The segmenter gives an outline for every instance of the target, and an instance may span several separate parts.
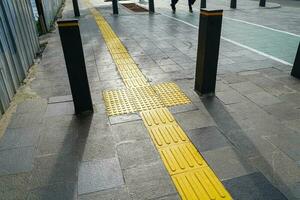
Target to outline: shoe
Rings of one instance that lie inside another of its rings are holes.
[[[171,4],[170,5],[172,9],[174,15],[175,11],[176,13],[176,9],[175,5]]]
[[[189,12],[192,13],[193,13],[192,5],[189,5]]]

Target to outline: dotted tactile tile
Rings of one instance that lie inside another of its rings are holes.
[[[208,167],[201,167],[201,168],[194,170],[178,174],[171,176],[172,179],[180,195],[183,200],[220,200],[231,200],[232,198],[221,183],[212,170]]]
[[[203,166],[207,166],[206,162],[204,160],[200,154],[198,152],[192,143],[188,142],[189,143],[184,143],[176,145],[168,146],[167,148],[163,148],[159,149],[159,152],[164,163],[170,175],[172,175],[192,170],[196,169]]]
[[[159,98],[154,91],[151,86],[145,87],[135,87],[127,89],[130,91],[130,92],[133,98],[134,104],[136,107],[138,111],[142,111],[149,110],[157,108],[161,108],[164,107],[163,103],[161,102]]]
[[[150,85],[145,87],[133,88],[129,88],[117,90],[107,90],[103,92],[103,96],[107,112],[109,116],[126,114],[131,113],[158,108],[160,108],[164,106]]]
[[[109,116],[120,115],[124,114],[133,113],[137,111],[132,100],[131,94],[126,91],[126,89],[122,89],[124,90],[115,90],[105,91],[103,92],[103,96],[106,108],[107,113]]]
[[[160,97],[165,106],[169,107],[172,106],[187,104],[191,103],[191,101],[189,99],[179,87],[174,83],[164,83],[160,84],[157,84],[152,86],[153,88]]]

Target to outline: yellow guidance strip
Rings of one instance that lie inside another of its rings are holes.
[[[189,140],[187,136],[177,123],[171,113],[165,108],[162,108],[146,111],[140,113],[153,141],[159,152],[162,160],[170,175],[180,195],[183,200],[230,200],[232,198],[220,181],[194,146]]]
[[[108,115],[114,115],[138,111],[142,111],[140,114],[153,142],[158,150],[162,160],[174,183],[180,195],[183,200],[223,200],[232,199],[230,195],[219,180],[198,151],[190,141],[186,134],[175,120],[173,116],[165,106],[171,106],[181,104],[190,103],[190,101],[175,83],[167,83],[159,85],[150,86],[146,79],[132,59],[124,46],[109,25],[96,9],[90,8],[100,29],[110,52],[116,64],[120,74],[127,88],[127,89],[111,91],[104,91],[103,95],[107,109]]]

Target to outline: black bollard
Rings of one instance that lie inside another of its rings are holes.
[[[202,8],[206,8],[206,0],[201,0],[201,4],[200,7]]]
[[[71,19],[67,20],[57,20],[64,56],[66,65],[73,98],[74,105],[76,114],[80,114],[87,111],[93,112],[93,108],[86,69],[85,62],[80,33],[79,24],[77,19]]]
[[[238,0],[231,0],[230,7],[231,8],[236,9],[237,1]]]
[[[261,7],[265,7],[266,3],[266,0],[260,0],[259,5]]]
[[[300,41],[298,47],[298,48],[294,63],[291,74],[293,76],[300,79]]]
[[[80,13],[78,4],[78,0],[72,0],[73,4],[74,13],[75,17],[80,17]]]
[[[113,14],[118,15],[119,14],[118,9],[118,0],[112,0],[113,12]]]
[[[223,11],[224,10],[201,9],[200,15],[200,19],[198,40],[197,61],[196,65],[195,90],[198,94],[202,95],[207,94],[214,94],[215,90],[217,70],[219,51],[220,40]]]
[[[154,0],[149,0],[149,13],[154,13],[155,11],[154,4]]]

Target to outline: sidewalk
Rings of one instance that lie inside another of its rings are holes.
[[[91,1],[102,5],[95,8],[102,14],[151,85],[173,82],[187,95],[192,103],[168,108],[176,120],[234,199],[300,199],[300,81],[289,76],[291,66],[285,65],[221,39],[216,98],[201,98],[193,91],[198,29],[160,14],[150,15],[148,13],[134,14],[119,4],[120,16],[111,16],[111,5],[95,1]],[[103,98],[103,91],[127,88],[86,1],[79,0],[81,11],[80,26],[88,75],[95,111],[92,116],[75,117],[69,84],[59,36],[57,30],[47,35],[45,39],[48,43],[41,59],[32,69],[34,78],[25,90],[31,94],[22,96],[25,100],[19,104],[0,142],[0,199],[53,199],[58,200],[83,199],[154,199],[167,200],[180,199],[178,192],[164,163],[144,124],[143,120],[138,112],[123,115],[109,116]],[[73,13],[71,1],[67,0],[62,18],[72,17]],[[165,9],[157,5],[159,10]]]

